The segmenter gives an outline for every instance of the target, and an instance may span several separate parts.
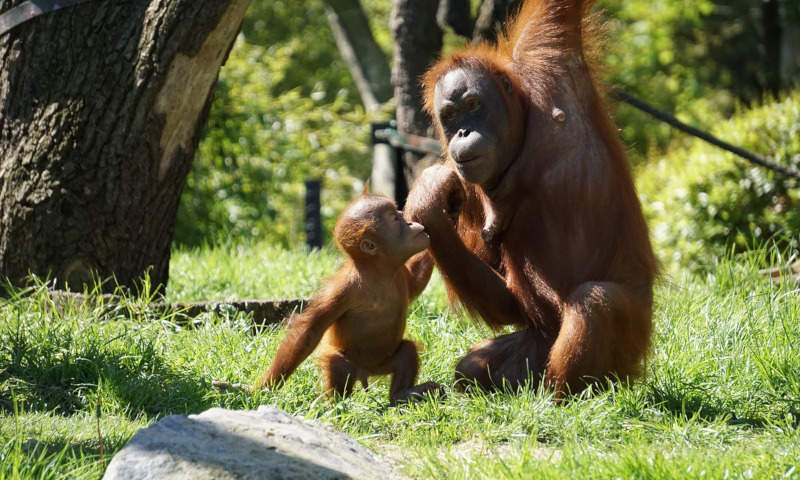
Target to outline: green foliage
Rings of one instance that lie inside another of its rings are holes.
[[[211,113],[181,200],[176,231],[176,243],[186,245],[213,243],[231,238],[263,238],[280,245],[293,245],[303,241],[305,179],[322,180],[323,234],[328,235],[339,212],[361,189],[371,169],[368,118],[358,100],[346,68],[340,59],[319,1],[281,2],[260,0],[253,3],[243,29],[221,73]]]
[[[300,96],[320,95],[321,90],[325,92],[325,100],[332,101],[343,89],[349,103],[358,103],[359,99],[351,80],[346,65],[339,55],[326,17],[322,0],[275,1],[269,0],[254,0],[250,6],[242,26],[242,35],[245,44],[261,47],[267,51],[250,58],[249,63],[239,66],[259,70],[258,77],[249,79],[263,83],[265,75],[269,77],[267,84],[261,85],[260,93],[267,92],[274,97],[291,90],[300,89]]]
[[[793,87],[791,81],[799,73],[787,64],[782,72],[778,72],[780,47],[769,44],[765,28],[771,36],[782,28],[785,34],[800,23],[800,4],[790,0],[778,0],[780,7],[775,27],[763,26],[766,2],[753,2],[749,0],[729,0],[722,2],[707,0],[670,0],[648,1],[599,0],[598,4],[605,12],[607,43],[602,61],[606,79],[612,85],[619,86],[668,112],[674,112],[684,122],[706,129],[734,112],[737,101],[747,104],[763,99],[764,92]],[[634,160],[638,162],[655,147],[665,148],[674,135],[669,127],[624,104],[620,104],[615,112],[625,142],[634,147]],[[784,61],[794,54],[790,48],[784,55]]]
[[[599,0],[607,23],[605,58],[606,78],[613,85],[618,85],[666,111],[673,112],[682,121],[709,131],[730,143],[774,159],[779,163],[798,166],[798,94],[793,94],[777,102],[761,95],[770,84],[767,73],[770,67],[759,20],[762,6],[747,1],[669,0],[654,2]],[[631,158],[639,168],[638,186],[660,256],[670,266],[684,265],[696,268],[729,249],[744,250],[774,240],[780,250],[797,245],[800,232],[795,183],[676,131],[632,107],[619,102],[615,114],[624,141],[633,147]],[[782,24],[798,24],[797,5],[781,2]],[[739,102],[755,105],[751,111],[743,111]],[[758,109],[756,101],[765,101],[765,106]]]
[[[691,34],[704,28],[703,19],[713,8],[712,0],[668,0],[656,2],[601,0],[598,4],[607,11],[603,16],[606,23],[606,45],[602,68],[606,70],[606,81],[615,86],[619,86],[666,111],[677,112],[682,120],[695,125],[709,125],[708,111],[723,111],[731,108],[732,94],[711,78],[716,72],[700,66],[697,61],[709,53],[699,49],[691,39]],[[672,134],[670,127],[625,104],[618,104],[615,117],[621,128],[621,135],[627,144],[634,146],[639,156],[654,146],[665,147]],[[700,98],[707,98],[706,102],[698,106],[693,103]]]
[[[374,39],[384,52],[388,58],[392,58],[394,43],[389,28],[389,21],[393,7],[393,0],[361,0],[361,4],[369,21]]]
[[[331,36],[321,0],[279,1],[254,0],[240,36],[221,75],[209,121],[181,201],[175,243],[190,246],[264,239],[275,245],[293,245],[303,242],[304,180],[322,179],[323,231],[328,241],[337,213],[360,191],[371,170],[368,119]],[[762,59],[752,5],[742,0],[733,0],[722,5],[708,0],[664,0],[659,2],[600,0],[606,27],[605,78],[613,85],[622,85],[661,108],[676,112],[680,119],[700,127],[715,126],[714,132],[726,141],[796,165],[796,96],[745,115],[736,107],[738,99],[759,99],[763,80],[741,68],[742,54],[759,66]],[[796,194],[792,184],[688,138],[631,107],[619,103],[615,116],[626,142],[633,146],[632,158],[643,173],[639,184],[659,248],[669,263],[703,264],[703,254],[719,255],[727,246],[747,247],[780,232],[789,244],[797,243]],[[392,44],[387,25],[392,2],[385,0],[362,1],[379,44],[389,56]],[[784,24],[800,22],[798,7],[781,3]],[[745,118],[726,122],[732,113]]]
[[[666,263],[687,265],[695,269],[713,258],[722,256],[727,249],[744,250],[771,242],[781,250],[797,248],[800,237],[800,198],[797,181],[755,165],[697,139],[683,143],[675,143],[662,159],[652,161],[638,175],[638,186],[657,247]],[[800,168],[800,92],[794,92],[766,105],[740,111],[728,121],[718,123],[712,131],[715,136],[772,159],[780,164]]]

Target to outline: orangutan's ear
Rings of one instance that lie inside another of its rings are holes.
[[[376,243],[370,240],[366,239],[362,239],[360,246],[360,249],[366,253],[374,256],[377,252],[378,248]]]

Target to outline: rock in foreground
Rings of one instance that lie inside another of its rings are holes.
[[[366,450],[350,437],[318,422],[300,420],[275,407],[262,406],[256,411],[238,411],[214,408],[197,415],[171,415],[136,433],[128,444],[113,457],[104,476],[105,480],[161,479],[315,479],[384,479],[398,477],[379,458]]]

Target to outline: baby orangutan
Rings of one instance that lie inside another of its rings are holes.
[[[334,239],[347,257],[337,273],[328,280],[301,314],[293,317],[270,367],[258,380],[256,388],[278,388],[313,351],[321,343],[317,361],[323,371],[325,392],[329,395],[349,396],[358,380],[366,389],[368,376],[391,374],[390,401],[394,404],[427,394],[444,395],[443,387],[433,381],[414,386],[419,366],[416,344],[404,338],[408,304],[421,293],[430,279],[433,263],[426,250],[430,241],[421,224],[406,221],[393,202],[383,196],[363,194],[347,207],[338,220],[334,232]]]

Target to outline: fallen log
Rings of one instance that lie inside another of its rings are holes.
[[[205,313],[224,315],[229,314],[233,311],[251,315],[254,323],[257,327],[281,323],[295,312],[303,311],[308,299],[297,298],[293,299],[216,301],[184,302],[171,303],[165,302],[147,302],[127,299],[121,296],[106,294],[102,295],[84,294],[50,289],[49,294],[54,309],[62,314],[68,309],[83,311],[100,311],[105,314],[118,312],[126,316],[142,316],[152,314],[173,318],[176,323],[183,325],[193,325],[195,318]]]
[[[789,265],[769,268],[759,270],[759,274],[766,275],[775,280],[790,280],[795,283],[800,283],[800,261],[799,261]]]

